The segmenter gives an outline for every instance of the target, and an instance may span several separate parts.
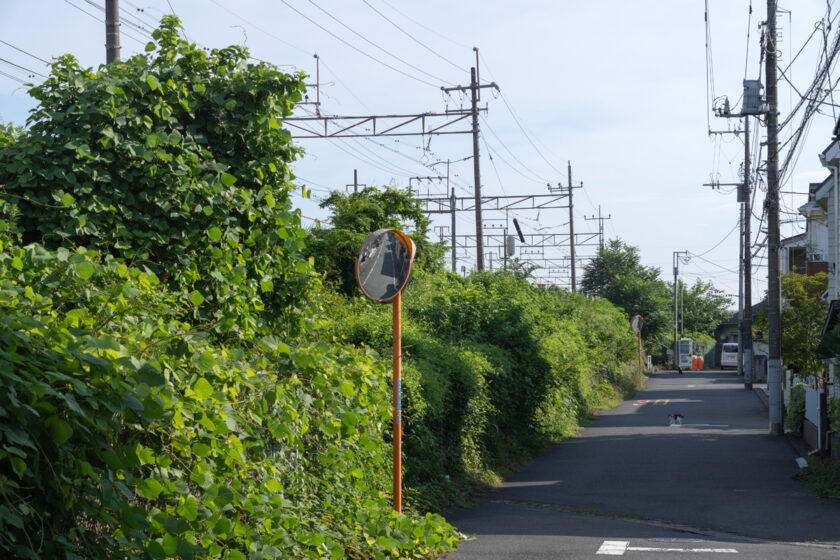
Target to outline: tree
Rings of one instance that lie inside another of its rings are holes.
[[[732,305],[732,299],[721,290],[715,288],[711,282],[707,282],[697,279],[693,285],[688,287],[680,280],[679,285],[683,295],[682,308],[684,312],[682,324],[686,333],[702,333],[711,336],[717,326],[731,315],[729,309]]]
[[[645,319],[642,336],[654,348],[666,343],[669,330],[673,325],[670,310],[671,296],[667,284],[660,279],[658,269],[641,265],[637,247],[627,245],[620,240],[614,239],[608,241],[606,246],[598,251],[597,256],[584,267],[584,273],[581,285],[581,291],[588,296],[605,298],[624,311],[630,317],[640,313]]]
[[[810,276],[793,273],[788,273],[781,278],[782,297],[786,304],[782,312],[782,358],[786,367],[793,369],[799,378],[813,378],[818,385],[826,368],[817,350],[819,345],[827,310],[822,298],[828,284],[826,272]],[[763,309],[758,315],[755,322],[757,327],[767,330],[767,310]]]
[[[250,65],[246,49],[235,47],[207,52],[178,38],[178,20],[167,16],[145,55],[95,70],[81,68],[71,56],[60,58],[46,82],[30,91],[40,102],[25,132],[0,128],[0,435],[0,554],[4,558],[310,558],[432,558],[454,546],[456,533],[437,516],[396,515],[387,496],[389,450],[382,440],[389,411],[384,368],[360,351],[314,340],[315,307],[307,289],[317,284],[311,264],[302,252],[304,233],[290,203],[289,163],[297,153],[278,121],[301,95],[301,76],[287,76],[268,64]]]
[[[349,296],[356,290],[355,263],[359,249],[364,239],[375,230],[386,228],[403,230],[411,236],[418,248],[415,266],[427,269],[440,269],[444,247],[427,240],[429,220],[422,212],[422,204],[413,197],[414,192],[391,187],[376,188],[367,187],[358,192],[347,194],[334,190],[319,206],[331,209],[332,229],[312,229],[307,244],[307,254],[314,258],[316,268],[324,274],[326,279]]]
[[[173,15],[164,18],[145,54],[95,70],[82,68],[70,54],[56,59],[50,77],[29,92],[40,104],[30,115],[23,135],[0,131],[0,198],[21,210],[18,225],[24,243],[40,242],[47,248],[82,246],[115,256],[158,275],[167,286],[192,293],[198,315],[220,333],[245,338],[256,328],[291,333],[300,327],[299,302],[307,290],[313,271],[300,257],[304,234],[290,200],[291,174],[288,164],[299,153],[280,124],[304,91],[303,76],[285,74],[268,64],[249,64],[247,50],[237,45],[207,52],[179,38],[180,23]]]

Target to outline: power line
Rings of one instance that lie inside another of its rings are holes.
[[[286,0],[279,0],[290,9],[320,29],[349,47],[372,60],[404,76],[430,86],[437,88],[440,86],[432,83],[407,73],[375,57],[364,51],[337,35],[294,7]]]
[[[690,252],[690,256],[702,257],[706,255],[711,252],[725,242],[731,235],[740,225],[740,221],[738,221],[732,229],[715,245],[711,248],[704,252],[699,254],[691,253]]]
[[[399,57],[388,50],[371,41],[337,18],[320,6],[313,0],[309,0],[310,3],[340,25],[369,44],[391,57],[419,72],[429,77],[442,83],[448,83],[447,81],[429,73]]]
[[[37,75],[41,77],[46,78],[47,76],[45,75],[25,67],[12,62],[4,58],[0,57],[0,62],[6,63],[6,64],[17,68],[25,71],[33,75]]]
[[[366,0],[362,0],[368,7],[379,15],[388,22],[399,30],[408,37],[433,54],[451,65],[457,69],[465,72],[464,68],[448,59],[429,47],[406,31],[374,7]]]
[[[32,54],[1,39],[0,38],[0,42],[20,52],[29,56],[46,64],[50,64],[50,61],[44,59]]]
[[[448,37],[443,35],[437,31],[412,18],[391,4],[386,0],[382,0],[382,2],[394,11],[413,23],[447,41],[460,47],[467,49],[472,48],[469,46],[458,42]]]
[[[537,146],[526,130],[522,122],[501,89],[499,89],[498,92],[506,107],[517,125],[525,137],[541,158],[558,174],[562,176],[566,172],[560,170],[551,163]],[[480,58],[487,68],[488,72],[490,72],[492,78],[492,72],[487,64],[486,59],[479,53]]]
[[[300,52],[309,55],[312,53],[287,41],[269,31],[266,30],[241,16],[221,3],[217,0],[209,0],[214,4],[225,11],[259,31],[283,44]]]
[[[15,81],[16,81],[21,84],[26,85],[27,81],[18,77],[7,73],[1,70],[0,71],[0,75],[4,76]]]

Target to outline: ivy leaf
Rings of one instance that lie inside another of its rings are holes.
[[[14,471],[18,476],[22,480],[24,472],[26,469],[26,463],[21,459],[17,457],[11,456],[10,460]]]
[[[200,457],[205,457],[209,455],[211,451],[211,447],[207,444],[198,442],[198,443],[193,444],[192,448],[192,452],[196,455]]]
[[[228,560],[247,560],[247,557],[241,552],[237,550],[230,550],[228,556]]]
[[[204,371],[208,371],[212,369],[216,364],[215,358],[214,358],[212,353],[208,352],[204,352],[199,354],[194,355],[193,359],[196,366],[199,370]]]
[[[62,196],[61,201],[62,205],[67,208],[73,207],[75,200],[73,196],[69,193],[66,193]]]
[[[184,502],[175,509],[177,513],[185,518],[189,521],[195,521],[197,517],[198,507],[196,500],[193,496],[188,496]]]
[[[190,300],[196,307],[202,304],[205,300],[202,294],[195,289],[190,295]]]
[[[54,415],[46,419],[45,424],[49,429],[52,437],[56,445],[61,445],[69,439],[73,433],[73,430],[69,423]]]
[[[137,486],[137,492],[147,499],[155,499],[163,490],[163,486],[155,479],[148,478],[142,480]]]
[[[208,230],[208,235],[213,242],[218,242],[222,236],[222,232],[220,228],[214,226]]]
[[[93,274],[95,270],[94,266],[87,262],[79,262],[75,267],[76,274],[84,280],[88,280]]]
[[[159,82],[155,76],[151,75],[147,76],[146,81],[151,90],[157,90],[161,87]]]
[[[195,383],[191,389],[203,400],[207,399],[212,395],[214,391],[212,385],[204,378],[199,378]]]
[[[229,173],[225,172],[226,173],[222,173],[221,178],[222,183],[227,187],[232,187],[235,183],[237,178]]]

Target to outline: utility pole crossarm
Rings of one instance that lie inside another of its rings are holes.
[[[567,208],[568,204],[563,203],[563,199],[567,198],[567,194],[555,195],[487,196],[480,197],[482,206],[485,210],[537,210],[563,208]],[[419,197],[415,199],[425,204],[424,213],[450,213],[452,197]],[[456,211],[463,211],[474,210],[475,199],[471,197],[455,197]]]
[[[443,130],[473,115],[471,111],[455,110],[442,113],[429,112],[417,114],[389,115],[288,117],[281,120],[292,130],[292,136],[297,139],[320,138],[345,138],[437,135],[452,134],[470,134],[473,130]],[[448,119],[438,126],[428,126],[427,120],[440,119]],[[342,125],[338,130],[329,131],[329,123],[336,123]],[[365,125],[371,125],[366,129],[360,129]],[[419,125],[418,129],[408,127]]]

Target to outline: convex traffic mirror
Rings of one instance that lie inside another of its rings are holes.
[[[356,263],[356,275],[361,289],[366,296],[372,300],[382,303],[390,302],[403,290],[410,276],[412,264],[416,251],[416,247],[413,241],[405,234],[397,230],[383,229],[370,234],[362,244]]]

